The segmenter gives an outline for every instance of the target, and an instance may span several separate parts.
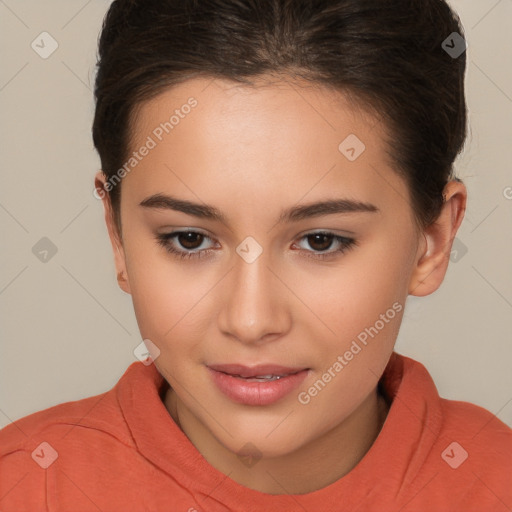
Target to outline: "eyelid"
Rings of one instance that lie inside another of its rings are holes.
[[[347,230],[331,229],[323,228],[325,229],[319,228],[318,229],[306,230],[300,233],[295,237],[298,239],[308,235],[321,234],[327,234],[335,236],[339,236],[345,238],[353,238],[357,235],[355,232]]]

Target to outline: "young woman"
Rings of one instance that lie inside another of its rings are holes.
[[[424,365],[393,351],[408,295],[425,296],[437,290],[444,279],[454,238],[463,219],[467,195],[465,185],[453,175],[453,162],[465,142],[466,128],[464,36],[459,20],[443,0],[114,0],[105,19],[100,40],[93,139],[103,164],[95,179],[95,194],[102,199],[121,289],[130,294],[143,341],[135,361],[113,389],[101,395],[59,405],[21,419],[0,432],[0,507],[2,511],[353,511],[503,511],[512,509],[512,430],[478,405],[441,399]]]

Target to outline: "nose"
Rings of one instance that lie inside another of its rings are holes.
[[[249,263],[236,254],[234,267],[226,278],[222,300],[222,306],[219,312],[218,320],[219,328],[224,335],[230,336],[245,344],[263,343],[275,340],[283,335],[290,328],[290,313],[287,307],[286,288],[276,276],[276,271],[270,268],[268,258],[265,251],[253,262]]]

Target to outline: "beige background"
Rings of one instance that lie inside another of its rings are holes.
[[[0,427],[23,416],[53,405],[101,393],[111,388],[135,358],[132,350],[141,342],[130,298],[118,288],[100,201],[92,197],[93,176],[100,165],[92,144],[93,84],[97,36],[109,3],[105,0],[73,1],[0,0],[0,30],[3,52],[0,70],[1,144],[0,224],[3,232],[0,266],[1,349],[0,364]],[[512,269],[512,167],[511,163],[512,125],[512,0],[458,0],[451,2],[462,18],[468,42],[467,86],[471,131],[465,152],[457,163],[458,175],[465,181],[469,193],[468,210],[458,236],[458,247],[468,251],[451,264],[441,289],[427,298],[409,298],[396,350],[424,363],[444,397],[480,404],[512,426]],[[33,40],[45,30],[58,42],[58,50],[44,60],[30,47]],[[50,238],[58,252],[44,264],[31,251],[42,237]]]

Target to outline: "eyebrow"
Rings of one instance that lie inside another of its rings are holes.
[[[294,222],[310,218],[334,214],[342,214],[358,212],[368,212],[373,213],[381,211],[375,205],[368,203],[347,199],[331,199],[317,202],[294,206],[282,211],[278,219],[278,223]],[[217,221],[228,225],[225,215],[216,208],[210,205],[199,203],[177,198],[169,195],[159,193],[150,196],[140,202],[140,206],[145,208],[162,209],[167,209],[181,212],[196,217]]]

